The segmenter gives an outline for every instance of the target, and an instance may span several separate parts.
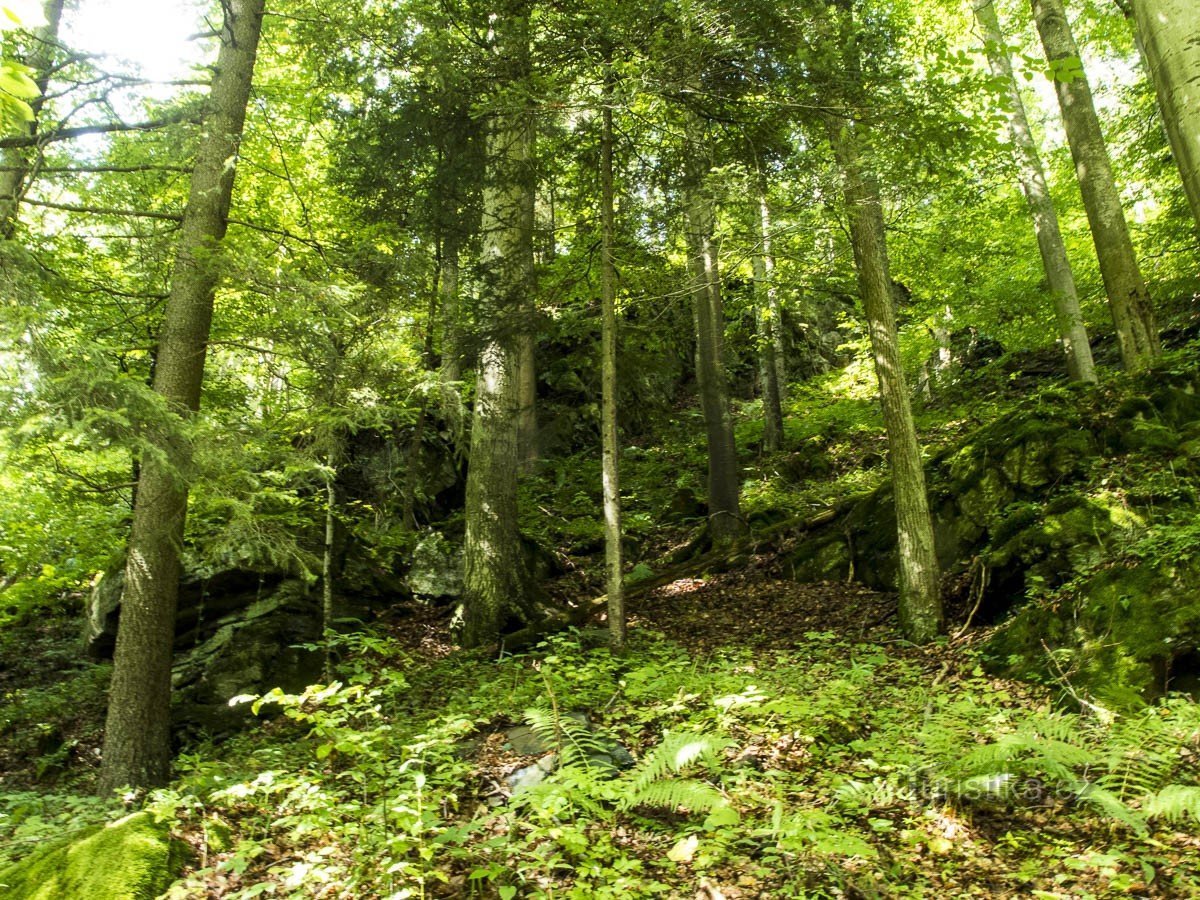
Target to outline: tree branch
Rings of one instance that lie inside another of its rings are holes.
[[[181,123],[198,124],[199,120],[195,115],[188,114],[164,119],[133,123],[114,122],[66,128],[30,135],[16,136],[0,139],[0,149],[10,149],[39,146],[49,143],[97,134],[149,131]]]
[[[23,201],[29,205],[65,211],[89,214],[152,219],[172,221],[177,223],[182,221],[182,215],[173,213],[135,210],[126,210],[111,208],[82,206],[73,204],[63,204],[46,201],[27,199]]]

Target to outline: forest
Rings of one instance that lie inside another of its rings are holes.
[[[334,10],[314,0],[1,0],[0,44],[0,896],[14,900],[182,900],[186,898],[1080,898],[1200,896],[1200,9],[1194,0],[370,0]]]

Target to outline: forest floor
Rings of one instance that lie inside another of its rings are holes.
[[[895,598],[851,583],[800,584],[783,579],[769,554],[721,575],[697,572],[632,597],[630,650],[615,657],[592,626],[548,639],[528,653],[490,658],[454,650],[445,606],[399,606],[371,630],[344,638],[338,683],[280,699],[283,711],[244,736],[182,754],[177,784],[152,800],[193,848],[192,862],[169,897],[480,898],[768,898],[1013,897],[1071,898],[1200,896],[1200,829],[1194,819],[1154,820],[1142,809],[1151,776],[1200,784],[1200,727],[1191,704],[1166,705],[1111,721],[1062,711],[1064,692],[992,676],[977,650],[987,631],[976,629],[923,648],[902,641],[895,627]],[[71,793],[0,793],[0,843],[32,843],[85,822],[119,816],[119,806]],[[587,754],[616,744],[633,754],[629,769],[590,763]],[[556,771],[533,787],[513,789],[513,776],[539,762]],[[512,736],[523,728],[541,736],[544,747],[521,747]]]
[[[1136,767],[1111,767],[1113,752],[1132,763],[1153,750],[1091,718],[1055,713],[1051,691],[987,675],[975,650],[981,631],[920,649],[901,640],[894,626],[895,598],[846,583],[799,584],[777,579],[771,558],[758,558],[747,568],[718,575],[683,578],[648,592],[633,604],[631,652],[619,659],[590,646],[588,632],[552,639],[530,654],[483,665],[511,689],[470,701],[446,689],[447,664],[455,666],[442,611],[428,607],[391,621],[391,651],[405,647],[407,698],[416,713],[478,713],[455,732],[453,762],[433,762],[436,727],[405,743],[403,769],[422,757],[425,811],[410,818],[407,834],[382,843],[370,875],[340,832],[296,834],[295,815],[279,810],[269,826],[251,785],[236,803],[210,803],[208,816],[246,834],[267,826],[249,859],[243,841],[206,852],[206,827],[194,810],[178,820],[207,865],[194,871],[177,896],[292,896],[296,866],[329,867],[329,883],[312,895],[334,897],[670,897],[702,900],[793,897],[1200,897],[1200,828],[1144,822],[1131,791],[1124,818],[1063,773],[1063,765],[1102,768],[1132,777]],[[531,707],[555,715],[582,709],[595,732],[620,741],[641,760],[631,772],[563,767],[537,787],[513,792],[510,778],[549,753],[523,753],[508,740],[512,724],[540,722],[518,707],[533,683]],[[328,722],[313,721],[308,740],[335,742],[325,759],[325,785],[357,755]],[[645,762],[681,732],[711,742],[695,755],[648,772]],[[1175,747],[1175,777],[1200,775],[1200,731],[1190,730]],[[645,793],[645,802],[627,802],[630,792],[685,779],[708,790]],[[394,829],[412,807],[397,786]],[[343,882],[334,871],[360,874]]]

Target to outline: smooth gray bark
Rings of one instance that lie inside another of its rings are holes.
[[[760,188],[758,200],[758,249],[752,261],[759,349],[759,371],[764,420],[763,450],[776,452],[781,446],[783,430],[783,386],[785,382],[785,362],[782,344],[782,310],[774,280],[774,257],[772,251],[771,218],[765,183]]]
[[[608,624],[611,644],[616,651],[624,647],[627,634],[626,616],[624,607],[621,510],[619,466],[619,433],[617,415],[617,331],[616,298],[617,278],[614,257],[613,111],[613,80],[610,57],[606,62],[602,115],[600,174],[601,190],[601,248],[600,271],[602,318],[601,355],[602,406],[601,415],[603,500],[605,531],[605,564]]]
[[[1196,225],[1200,230],[1200,10],[1194,0],[1131,0],[1135,20],[1148,70],[1155,89],[1174,158],[1180,170],[1187,199]]]
[[[178,429],[166,429],[174,436],[142,460],[130,539],[105,734],[100,787],[105,791],[126,785],[149,787],[165,784],[170,774],[169,708],[174,626],[188,490],[189,450]],[[171,284],[158,341],[153,387],[173,412],[185,419],[198,411],[218,273],[218,257],[227,226],[237,160],[263,18],[264,0],[227,0],[218,57],[172,271]]]
[[[993,0],[976,0],[973,9],[983,37],[992,74],[1004,81],[1008,95],[1008,127],[1017,162],[1020,183],[1034,227],[1045,274],[1056,313],[1060,341],[1071,379],[1087,382],[1096,382],[1095,366],[1081,310],[1075,281],[1044,172],[1013,71]]]
[[[1087,77],[1082,74],[1071,77],[1056,77],[1054,84],[1092,235],[1124,365],[1129,372],[1142,372],[1159,351],[1159,339],[1150,298],[1136,258]],[[1060,0],[1031,0],[1034,16],[1047,59],[1056,72],[1079,63],[1080,55]]]

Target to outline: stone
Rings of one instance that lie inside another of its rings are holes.
[[[301,582],[289,582],[243,611],[227,614],[210,637],[176,657],[172,672],[173,700],[173,721],[177,729],[214,737],[225,736],[243,727],[252,719],[248,705],[230,706],[228,700],[239,695],[264,693],[275,687],[294,694],[321,678],[325,654],[319,649],[322,633],[321,613],[317,599],[309,595]]]
[[[413,551],[411,563],[406,579],[407,586],[415,596],[430,598],[458,598],[463,591],[462,557],[461,547],[454,546],[438,531],[429,531],[418,543]]]
[[[107,825],[89,828],[35,851],[32,855],[0,871],[0,893],[8,900],[153,900],[165,892],[176,879],[187,860],[188,851],[185,843],[170,836],[166,823],[158,823],[150,812],[139,812]]]

